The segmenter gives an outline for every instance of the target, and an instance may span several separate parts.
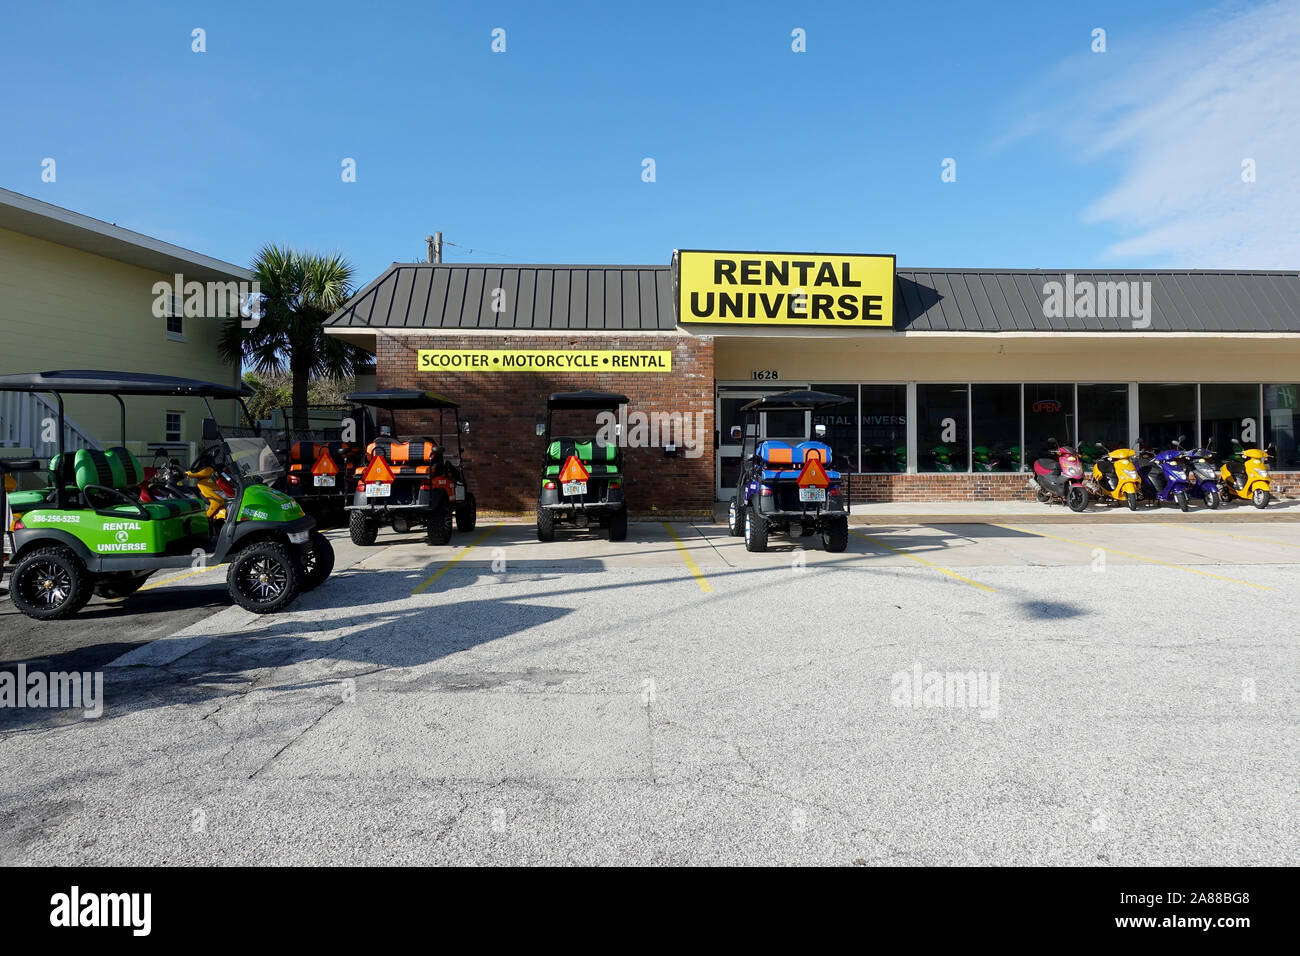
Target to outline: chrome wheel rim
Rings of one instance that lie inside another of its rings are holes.
[[[259,603],[269,603],[283,594],[288,585],[288,571],[279,561],[267,556],[259,556],[245,564],[240,570],[239,579],[243,590]]]
[[[31,604],[49,608],[59,607],[69,599],[72,591],[72,577],[65,567],[54,561],[42,560],[29,565],[24,571],[18,586],[24,598]]]

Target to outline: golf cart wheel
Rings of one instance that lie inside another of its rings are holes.
[[[426,529],[426,542],[431,545],[444,545],[450,542],[452,534],[452,512],[445,499],[434,509],[427,522]]]
[[[745,521],[744,536],[746,550],[752,552],[765,552],[767,547],[769,527],[767,519],[758,512],[756,507],[751,504],[745,511]]]
[[[554,513],[549,509],[539,507],[537,513],[537,537],[540,542],[550,542],[555,540],[555,528]]]
[[[93,591],[95,595],[103,598],[114,599],[124,598],[137,592],[146,582],[149,575],[117,574],[100,575],[94,584]]]
[[[1218,509],[1220,502],[1220,498],[1218,493],[1208,489],[1204,494],[1204,503],[1207,508],[1211,510]]]
[[[302,582],[301,559],[296,548],[274,541],[262,541],[253,543],[236,554],[230,563],[227,576],[227,587],[234,601],[248,611],[260,614],[276,612],[285,608],[300,594]]]
[[[831,523],[822,536],[825,549],[831,553],[839,553],[845,551],[847,547],[849,533],[847,519],[842,519]]]
[[[1081,487],[1075,486],[1070,489],[1067,496],[1067,504],[1071,511],[1078,513],[1084,512],[1088,509],[1090,502],[1090,498],[1087,490]]]
[[[1261,489],[1258,489],[1253,492],[1252,498],[1252,502],[1257,509],[1264,509],[1268,506],[1271,496],[1270,491]]]
[[[93,591],[93,577],[78,557],[69,549],[61,547],[38,548],[26,554],[13,566],[9,582],[10,595],[15,606],[28,617],[39,620],[54,620],[69,617],[85,606]]]
[[[378,522],[370,519],[361,511],[354,510],[349,513],[349,531],[352,542],[359,546],[369,546],[375,543],[379,529]]]
[[[472,493],[467,493],[464,501],[456,512],[456,530],[463,533],[474,531],[477,520],[476,505],[476,499]]]
[[[1186,492],[1175,492],[1175,502],[1179,507],[1181,511],[1185,513],[1190,510],[1189,500]]]
[[[609,541],[622,541],[626,540],[627,534],[627,509],[625,507],[613,513],[608,517]]]
[[[302,567],[301,589],[303,593],[313,590],[326,580],[332,572],[335,559],[332,543],[319,531],[313,530],[310,534],[308,544],[301,549]]]
[[[744,534],[744,518],[743,511],[738,502],[738,495],[729,502],[728,517],[728,531],[730,536],[742,537]]]
[[[1130,511],[1137,511],[1139,499],[1139,495],[1134,492],[1129,492],[1126,496],[1127,505]]]

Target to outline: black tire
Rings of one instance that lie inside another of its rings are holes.
[[[839,553],[845,551],[847,547],[849,534],[847,518],[843,518],[832,522],[823,533],[823,543],[826,551],[833,553]]]
[[[624,541],[627,537],[628,516],[626,506],[613,513],[608,517],[609,541]]]
[[[1207,508],[1211,510],[1217,509],[1221,502],[1219,494],[1216,491],[1208,490],[1204,493],[1204,503]]]
[[[439,546],[448,544],[451,540],[453,529],[453,518],[452,511],[447,501],[444,499],[435,507],[427,519],[426,530],[426,540],[429,545]]]
[[[739,504],[739,494],[729,502],[728,517],[728,532],[730,536],[740,537],[744,537],[744,516],[743,509]]]
[[[1036,492],[1037,501],[1042,504],[1048,504],[1051,500],[1048,494],[1040,490]]]
[[[227,586],[233,600],[247,611],[260,614],[271,613],[282,610],[298,597],[302,586],[301,557],[296,547],[272,540],[253,542],[231,558],[227,575]]]
[[[109,599],[118,599],[127,597],[137,592],[146,582],[150,575],[115,574],[113,575],[101,575],[95,582],[93,591],[96,596]]]
[[[1071,511],[1078,513],[1086,512],[1090,503],[1090,497],[1086,489],[1080,486],[1074,486],[1068,491],[1066,502]]]
[[[1139,500],[1139,495],[1135,492],[1129,492],[1126,496],[1126,501],[1130,511],[1137,511]]]
[[[537,513],[537,537],[540,542],[550,542],[555,540],[555,528],[554,513],[549,509],[539,507]]]
[[[463,503],[456,509],[456,530],[462,533],[472,532],[475,528],[477,520],[476,505],[476,499],[472,493],[467,493]]]
[[[305,593],[313,590],[325,581],[333,571],[335,555],[331,542],[320,531],[312,530],[308,543],[301,548],[302,568],[301,592]]]
[[[1271,498],[1270,490],[1256,489],[1252,494],[1252,502],[1257,509],[1263,509],[1267,508]]]
[[[93,593],[94,577],[75,554],[67,548],[52,546],[39,548],[27,553],[15,563],[9,576],[9,591],[14,604],[24,615],[37,620],[55,620],[70,617],[86,605]]]
[[[745,527],[744,534],[746,551],[758,553],[767,551],[769,527],[767,519],[759,513],[752,503],[745,511]]]
[[[364,512],[354,510],[349,512],[349,531],[352,542],[359,546],[371,546],[376,542],[379,526],[378,522],[368,517]]]
[[[1180,491],[1175,493],[1174,500],[1182,512],[1186,513],[1190,510],[1190,506],[1188,496],[1186,492]]]

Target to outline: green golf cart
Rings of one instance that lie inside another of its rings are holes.
[[[620,405],[626,405],[630,400],[622,394],[583,390],[551,394],[548,400],[545,426],[539,426],[539,434],[544,440],[543,466],[537,502],[537,538],[543,542],[554,541],[557,526],[570,526],[582,529],[597,526],[608,531],[610,541],[626,540],[628,512],[624,491],[623,455],[617,442],[607,442],[594,435],[590,422],[591,412],[616,414]],[[556,413],[562,417],[561,432],[556,431]],[[569,431],[574,437],[565,436],[562,431]]]
[[[243,400],[251,389],[147,373],[65,370],[0,376],[0,391],[47,393],[55,397],[58,415],[58,453],[49,461],[0,459],[0,515],[4,519],[0,579],[7,578],[12,602],[27,616],[42,620],[65,618],[79,611],[93,595],[122,598],[136,591],[157,571],[228,563],[227,588],[237,604],[257,614],[278,611],[328,578],[334,559],[331,545],[293,499],[268,486],[283,472],[278,458],[254,428],[219,428],[209,400]],[[169,459],[148,480],[136,457],[126,448],[126,411],[122,396],[202,398],[208,410],[202,451],[188,470]],[[121,410],[121,444],[110,448],[68,450],[64,443],[64,395],[112,395]],[[44,487],[7,492],[6,472],[44,473]]]

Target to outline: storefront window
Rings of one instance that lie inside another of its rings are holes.
[[[972,470],[976,472],[1003,471],[1017,471],[1021,469],[1021,386],[1012,384],[984,385],[972,385],[971,398],[972,422],[972,448],[971,452]]]
[[[1079,384],[1077,388],[1078,412],[1077,447],[1085,461],[1090,463],[1101,453],[1097,446],[1102,446],[1107,450],[1128,446],[1133,439],[1129,432],[1129,389],[1127,384]]]
[[[968,448],[969,434],[968,411],[968,387],[963,384],[920,384],[916,386],[917,410],[918,472],[968,472]]]
[[[1212,438],[1214,448],[1222,453],[1231,452],[1234,440],[1244,447],[1259,448],[1263,429],[1259,406],[1259,386],[1254,384],[1206,384],[1201,386],[1201,425],[1203,442],[1207,443]]]
[[[870,473],[894,473],[907,471],[906,385],[863,385],[861,389],[861,417],[862,471]]]
[[[1188,441],[1194,440],[1196,428],[1196,386],[1188,384],[1142,384],[1138,386],[1139,442],[1158,450],[1165,449],[1180,436],[1186,436]]]
[[[811,389],[844,396],[848,401],[843,405],[812,413],[812,423],[814,427],[821,424],[826,426],[825,442],[832,448],[834,466],[840,470],[853,472],[858,470],[858,385],[822,385],[814,384]]]
[[[1075,431],[1074,384],[1044,384],[1026,383],[1024,387],[1023,407],[1024,411],[1024,461],[1029,462],[1051,455],[1051,443],[1054,439],[1059,444],[1073,445],[1076,440]]]
[[[1272,466],[1281,470],[1300,470],[1300,446],[1297,441],[1300,436],[1300,384],[1284,385],[1265,385],[1263,390],[1266,425],[1265,439],[1276,446]]]

